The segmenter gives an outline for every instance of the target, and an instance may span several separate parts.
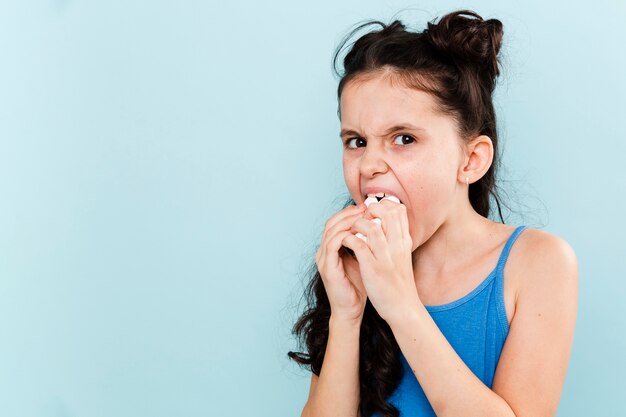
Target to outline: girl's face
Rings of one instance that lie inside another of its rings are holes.
[[[358,204],[364,202],[366,189],[370,187],[382,187],[389,190],[398,197],[407,208],[410,234],[413,241],[413,251],[430,237],[456,210],[467,196],[462,168],[464,157],[455,121],[449,116],[439,114],[434,111],[435,101],[428,93],[391,84],[387,78],[378,77],[365,81],[349,82],[342,92],[340,103],[341,121],[341,138],[343,142],[343,166],[345,183],[354,201]]]

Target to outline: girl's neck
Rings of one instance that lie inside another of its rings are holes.
[[[434,282],[447,277],[454,276],[457,271],[464,266],[475,262],[477,256],[483,253],[486,247],[493,247],[493,243],[499,239],[496,229],[500,224],[484,217],[475,211],[468,200],[468,204],[456,212],[455,216],[445,220],[430,238],[414,251],[412,255],[414,273],[416,281],[423,280]]]

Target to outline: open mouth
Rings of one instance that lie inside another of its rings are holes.
[[[396,196],[383,194],[384,195],[378,196],[380,195],[372,195],[370,196],[366,195],[364,196],[364,200],[368,200],[367,199],[372,197],[376,198],[377,202],[380,202],[383,198],[388,197],[393,197],[398,198],[398,199],[400,202],[400,204],[403,204],[401,200],[397,197]]]

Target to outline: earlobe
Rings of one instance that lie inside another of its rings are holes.
[[[469,182],[475,182],[487,172],[491,165],[493,158],[493,145],[491,139],[485,135],[480,135],[468,143],[466,147],[465,165],[462,168],[460,174],[460,181],[466,184],[466,177],[469,177]]]

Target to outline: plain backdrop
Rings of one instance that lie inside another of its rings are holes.
[[[625,192],[624,78],[625,2],[615,1],[574,2],[506,1],[382,1],[254,2],[159,1],[1,0],[0,15],[0,416],[22,417],[299,416],[307,396],[311,373],[287,358],[288,350],[300,350],[290,329],[304,307],[300,298],[325,222],[348,197],[342,173],[336,93],[337,79],[331,69],[332,54],[341,39],[358,23],[370,18],[388,22],[395,16],[415,31],[452,10],[467,8],[503,22],[502,73],[494,96],[503,155],[500,185],[504,192],[506,223],[541,228],[569,241],[579,258],[579,310],[573,350],[558,417],[623,416],[626,339]]]

